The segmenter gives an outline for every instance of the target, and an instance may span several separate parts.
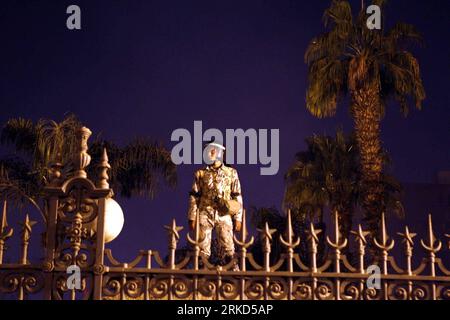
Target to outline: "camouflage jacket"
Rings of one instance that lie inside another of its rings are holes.
[[[216,197],[222,197],[227,200],[235,199],[241,203],[241,210],[232,218],[237,221],[242,221],[242,199],[240,182],[236,170],[223,164],[220,167],[216,168],[208,166],[195,172],[193,185],[189,197],[189,201],[188,220],[195,220],[197,212],[205,212],[213,215],[217,213],[216,202]]]

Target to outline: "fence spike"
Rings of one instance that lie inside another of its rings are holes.
[[[29,219],[29,215],[27,213],[24,220],[25,221],[21,223],[22,227],[22,239],[21,237],[22,243],[22,252],[20,260],[21,265],[22,264],[26,264],[28,263],[27,258],[29,242],[30,238],[31,238],[32,228],[37,222]]]
[[[3,205],[3,209],[1,222],[0,227],[0,263],[1,265],[3,261],[3,257],[5,249],[5,243],[13,234],[13,228],[9,228],[8,226],[7,219],[7,200],[4,200]]]

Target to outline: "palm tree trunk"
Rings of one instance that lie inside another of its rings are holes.
[[[368,227],[373,236],[378,234],[380,217],[381,217],[383,187],[381,181],[383,166],[383,162],[381,150],[380,129],[380,124],[382,116],[379,88],[377,84],[371,84],[351,92],[352,102],[352,107],[351,109],[355,125],[356,138],[360,154],[361,176],[363,195],[363,207]]]

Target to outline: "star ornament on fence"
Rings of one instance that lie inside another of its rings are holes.
[[[264,228],[262,229],[257,229],[262,235],[263,239],[269,239],[267,240],[272,241],[272,234],[276,232],[276,229],[270,229],[268,224],[266,221]]]
[[[318,235],[323,231],[320,229],[315,229],[313,224],[311,221],[310,225],[309,230],[307,230],[308,235],[307,239],[309,240],[313,240],[315,243],[319,242]]]
[[[28,214],[26,214],[24,222],[20,222],[20,223],[22,227],[23,239],[24,239],[28,240],[32,231],[32,227],[38,222],[36,221],[30,220]]]
[[[176,225],[176,221],[174,218],[171,225],[167,225],[163,227],[168,231],[169,236],[174,236],[176,240],[178,240],[180,239],[179,230],[180,232],[183,228],[183,226],[178,226]]]
[[[407,245],[412,247],[414,245],[413,238],[418,234],[414,233],[411,233],[408,228],[408,226],[405,227],[405,232],[403,233],[396,233],[403,238],[403,242],[406,243],[407,243]]]
[[[359,224],[358,227],[358,231],[351,231],[351,235],[352,234],[356,236],[356,241],[360,242],[360,245],[366,246],[367,242],[366,236],[370,234],[370,232],[368,231],[364,231],[362,228],[361,224]]]

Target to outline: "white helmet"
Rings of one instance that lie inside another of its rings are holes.
[[[215,142],[210,142],[212,143],[208,143],[204,149],[203,156],[204,162],[209,165],[215,163],[213,162],[217,161],[223,162],[223,157],[225,148],[222,144]]]

